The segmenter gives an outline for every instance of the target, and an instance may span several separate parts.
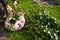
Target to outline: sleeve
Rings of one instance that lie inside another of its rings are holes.
[[[7,0],[0,0],[0,1],[4,7],[5,6],[8,4]]]

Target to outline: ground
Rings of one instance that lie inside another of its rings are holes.
[[[43,6],[36,4],[32,3],[32,0],[17,0],[17,4],[18,2],[17,7],[18,8],[14,8],[13,4],[11,0],[8,0],[9,5],[14,9],[16,13],[17,13],[21,11],[25,12],[25,18],[27,13],[28,15],[28,11],[32,11],[36,12],[38,9],[40,13],[41,12],[45,9],[49,10],[51,12],[51,16],[53,16],[60,20],[60,6]],[[35,40],[33,36],[32,38],[32,36],[30,33],[29,34],[27,30],[29,29],[26,29],[25,31],[24,27],[22,30],[15,32],[7,31],[8,35],[9,33],[9,38],[12,40]],[[60,26],[60,22],[59,20],[59,24]],[[29,18],[28,20],[30,20]]]

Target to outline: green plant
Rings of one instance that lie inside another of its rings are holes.
[[[58,34],[59,30],[57,30],[58,26],[58,24],[54,22],[56,22],[54,18],[51,17],[48,10],[44,10],[44,11],[41,12],[43,13],[35,13],[27,14],[26,17],[27,15],[26,21],[26,25],[25,26],[28,30],[28,32],[30,32],[34,38],[34,40],[58,40]]]
[[[34,4],[31,2],[31,0],[17,0],[18,3],[17,5],[17,8],[14,8],[13,4],[12,4],[11,0],[8,1],[9,5],[16,11],[16,14],[17,12],[22,11],[25,12],[25,19],[26,19],[26,24],[25,24],[25,27],[23,29],[17,32],[10,32],[9,30],[8,33],[9,33],[9,36],[11,40],[55,40],[55,34],[56,34],[56,38],[58,38],[58,40],[60,40],[60,30],[59,29],[60,29],[60,26],[59,25],[60,25],[60,22],[59,21],[60,20],[60,6],[51,6],[49,7],[49,6],[41,6],[37,4]],[[47,9],[47,11],[49,11],[49,13],[44,13],[45,9]],[[41,17],[43,18],[41,19]],[[52,25],[51,27],[50,25]],[[46,30],[46,29],[48,29]],[[57,36],[59,36],[57,37]],[[57,19],[57,20],[56,20]],[[58,19],[59,19],[59,20]],[[41,20],[41,21],[40,21]],[[48,21],[47,21],[48,20]]]

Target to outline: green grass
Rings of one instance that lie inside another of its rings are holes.
[[[60,6],[43,6],[36,4],[32,3],[32,0],[17,0],[18,4],[17,3],[17,8],[14,8],[13,4],[11,0],[8,1],[8,2],[11,7],[16,11],[16,13],[23,11],[25,13],[25,18],[29,16],[26,16],[28,14],[32,17],[31,14],[36,13],[40,13],[44,11],[46,9],[50,11],[51,16],[53,16],[57,18],[58,20],[59,18],[59,23],[58,23],[60,26]],[[24,28],[21,30],[16,32],[12,32],[8,31],[10,39],[13,40],[35,40],[33,36],[30,32],[27,31],[30,29],[26,28]],[[30,11],[32,13],[29,14]],[[29,18],[28,20],[30,20]],[[26,21],[27,21],[27,20],[26,19]],[[30,25],[30,24],[29,23],[29,25]]]

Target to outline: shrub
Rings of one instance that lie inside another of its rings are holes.
[[[57,19],[51,16],[50,15],[49,11],[47,10],[45,10],[40,13],[36,13],[32,12],[31,14],[31,12],[26,14],[26,18],[25,16],[26,20],[25,30],[24,28],[22,29],[26,31],[23,32],[26,32],[32,35],[34,39],[35,40],[58,40],[58,36],[59,38],[58,34],[59,32],[58,27],[59,27],[56,21],[54,20]]]

